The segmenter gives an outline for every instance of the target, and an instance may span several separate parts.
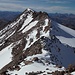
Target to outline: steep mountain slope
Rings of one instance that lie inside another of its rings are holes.
[[[56,13],[49,13],[49,15],[52,20],[64,25],[65,26],[66,26],[75,30],[75,14],[70,14],[64,13],[66,14]]]
[[[57,23],[54,23],[49,17],[47,13],[43,12],[37,12],[30,9],[26,9],[15,21],[10,24],[6,25],[8,26],[4,28],[4,29],[0,31],[0,61],[1,59],[0,66],[0,74],[7,75],[13,75],[17,74],[19,75],[23,75],[27,74],[28,75],[27,73],[32,72],[32,74],[34,70],[35,74],[35,75],[42,74],[53,74],[51,73],[57,70],[62,71],[63,71],[66,69],[63,67],[58,68],[57,65],[61,65],[66,67],[66,66],[75,62],[75,51],[73,47],[75,47],[73,43],[72,47],[71,48],[70,42],[68,45],[62,44],[66,42],[62,41],[60,37],[57,36],[59,35],[63,37],[66,36],[66,32],[63,32],[61,28],[62,28],[62,26]],[[74,34],[69,35],[67,34],[68,37],[71,37],[71,35],[73,36]],[[69,30],[67,27],[66,29],[69,31]],[[71,59],[67,60],[69,59],[67,58],[73,58]],[[71,31],[74,33],[75,31]],[[75,37],[73,37],[74,38],[75,40]],[[3,61],[1,60],[4,59]],[[59,25],[59,27],[57,26]],[[61,34],[60,32],[61,30]]]
[[[51,34],[56,36],[61,42],[73,47],[75,47],[75,30],[73,30],[60,24],[53,21],[50,23],[52,23],[52,27]]]

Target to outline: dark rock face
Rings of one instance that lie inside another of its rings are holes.
[[[38,41],[37,41],[29,48],[25,51],[26,56],[30,56],[38,54],[41,54],[42,53],[41,49],[42,50],[41,44],[39,39]]]

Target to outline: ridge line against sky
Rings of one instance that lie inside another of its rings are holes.
[[[14,1],[8,0],[0,0],[0,11],[23,11],[27,8],[30,8],[37,11],[44,11],[50,13],[57,13],[55,12],[60,13],[71,13],[75,14],[75,0],[12,0]]]

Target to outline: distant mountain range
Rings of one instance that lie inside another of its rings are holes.
[[[4,11],[0,11],[0,29],[1,29],[7,25],[7,23],[9,23],[13,21],[14,19],[15,21],[15,18],[19,15],[20,15],[21,12],[16,12]]]
[[[0,11],[0,19],[7,20],[5,21],[10,21],[14,19],[20,14],[21,14],[21,12],[17,12],[7,11]]]
[[[66,14],[54,13],[49,13],[50,18],[59,23],[66,26],[75,30],[75,14]]]
[[[50,17],[50,18],[59,23],[66,26],[75,30],[75,15],[73,14],[67,14],[53,13],[48,13]],[[21,13],[22,12],[18,12],[6,11],[0,11],[0,29],[2,29],[5,25],[6,27],[7,23],[9,23],[16,19],[18,15],[19,16]]]
[[[53,13],[48,13],[50,17],[50,18],[59,23],[66,26],[75,30],[75,15],[73,14],[67,14]],[[5,25],[6,27],[6,24],[11,22],[17,18],[17,16],[18,16],[22,13],[20,12],[5,11],[0,11],[0,29],[4,27]]]

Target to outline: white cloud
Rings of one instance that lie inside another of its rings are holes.
[[[41,0],[44,1],[47,3],[54,3],[59,4],[57,3],[61,4],[65,3],[63,4],[68,3],[69,3],[69,0],[68,1],[66,0]]]
[[[39,4],[38,5],[35,5],[32,3],[32,5],[31,4],[27,4],[26,3],[24,4],[24,2],[27,2],[27,0],[25,1],[24,0],[21,0],[21,1],[20,0],[13,0],[13,1],[8,0],[6,1],[6,0],[2,0],[0,1],[0,10],[3,10],[3,11],[24,11],[26,8],[31,8],[38,11],[45,11],[45,12],[49,12],[49,13],[56,13],[56,12],[59,12],[59,13],[75,13],[75,10],[72,9],[71,7],[57,6],[56,5],[52,5],[52,6],[51,5],[46,6],[46,5],[43,4],[43,5],[39,5]],[[62,2],[61,0],[40,0],[45,2],[55,2],[55,3],[61,3]],[[66,1],[63,1],[63,2],[66,2]],[[28,0],[29,1],[29,0]],[[24,2],[23,1],[24,1]],[[18,3],[17,3],[18,2]],[[46,3],[47,4],[47,3]]]
[[[21,11],[25,9],[25,6],[18,4],[17,4],[9,3],[11,4],[7,3],[0,3],[0,10],[7,11]]]
[[[72,8],[60,6],[52,6],[48,7],[37,7],[39,8],[34,7],[32,8],[38,10],[42,11],[40,10],[48,12],[49,13],[57,13],[55,12],[62,13],[74,13],[75,15],[75,10],[69,10]]]

